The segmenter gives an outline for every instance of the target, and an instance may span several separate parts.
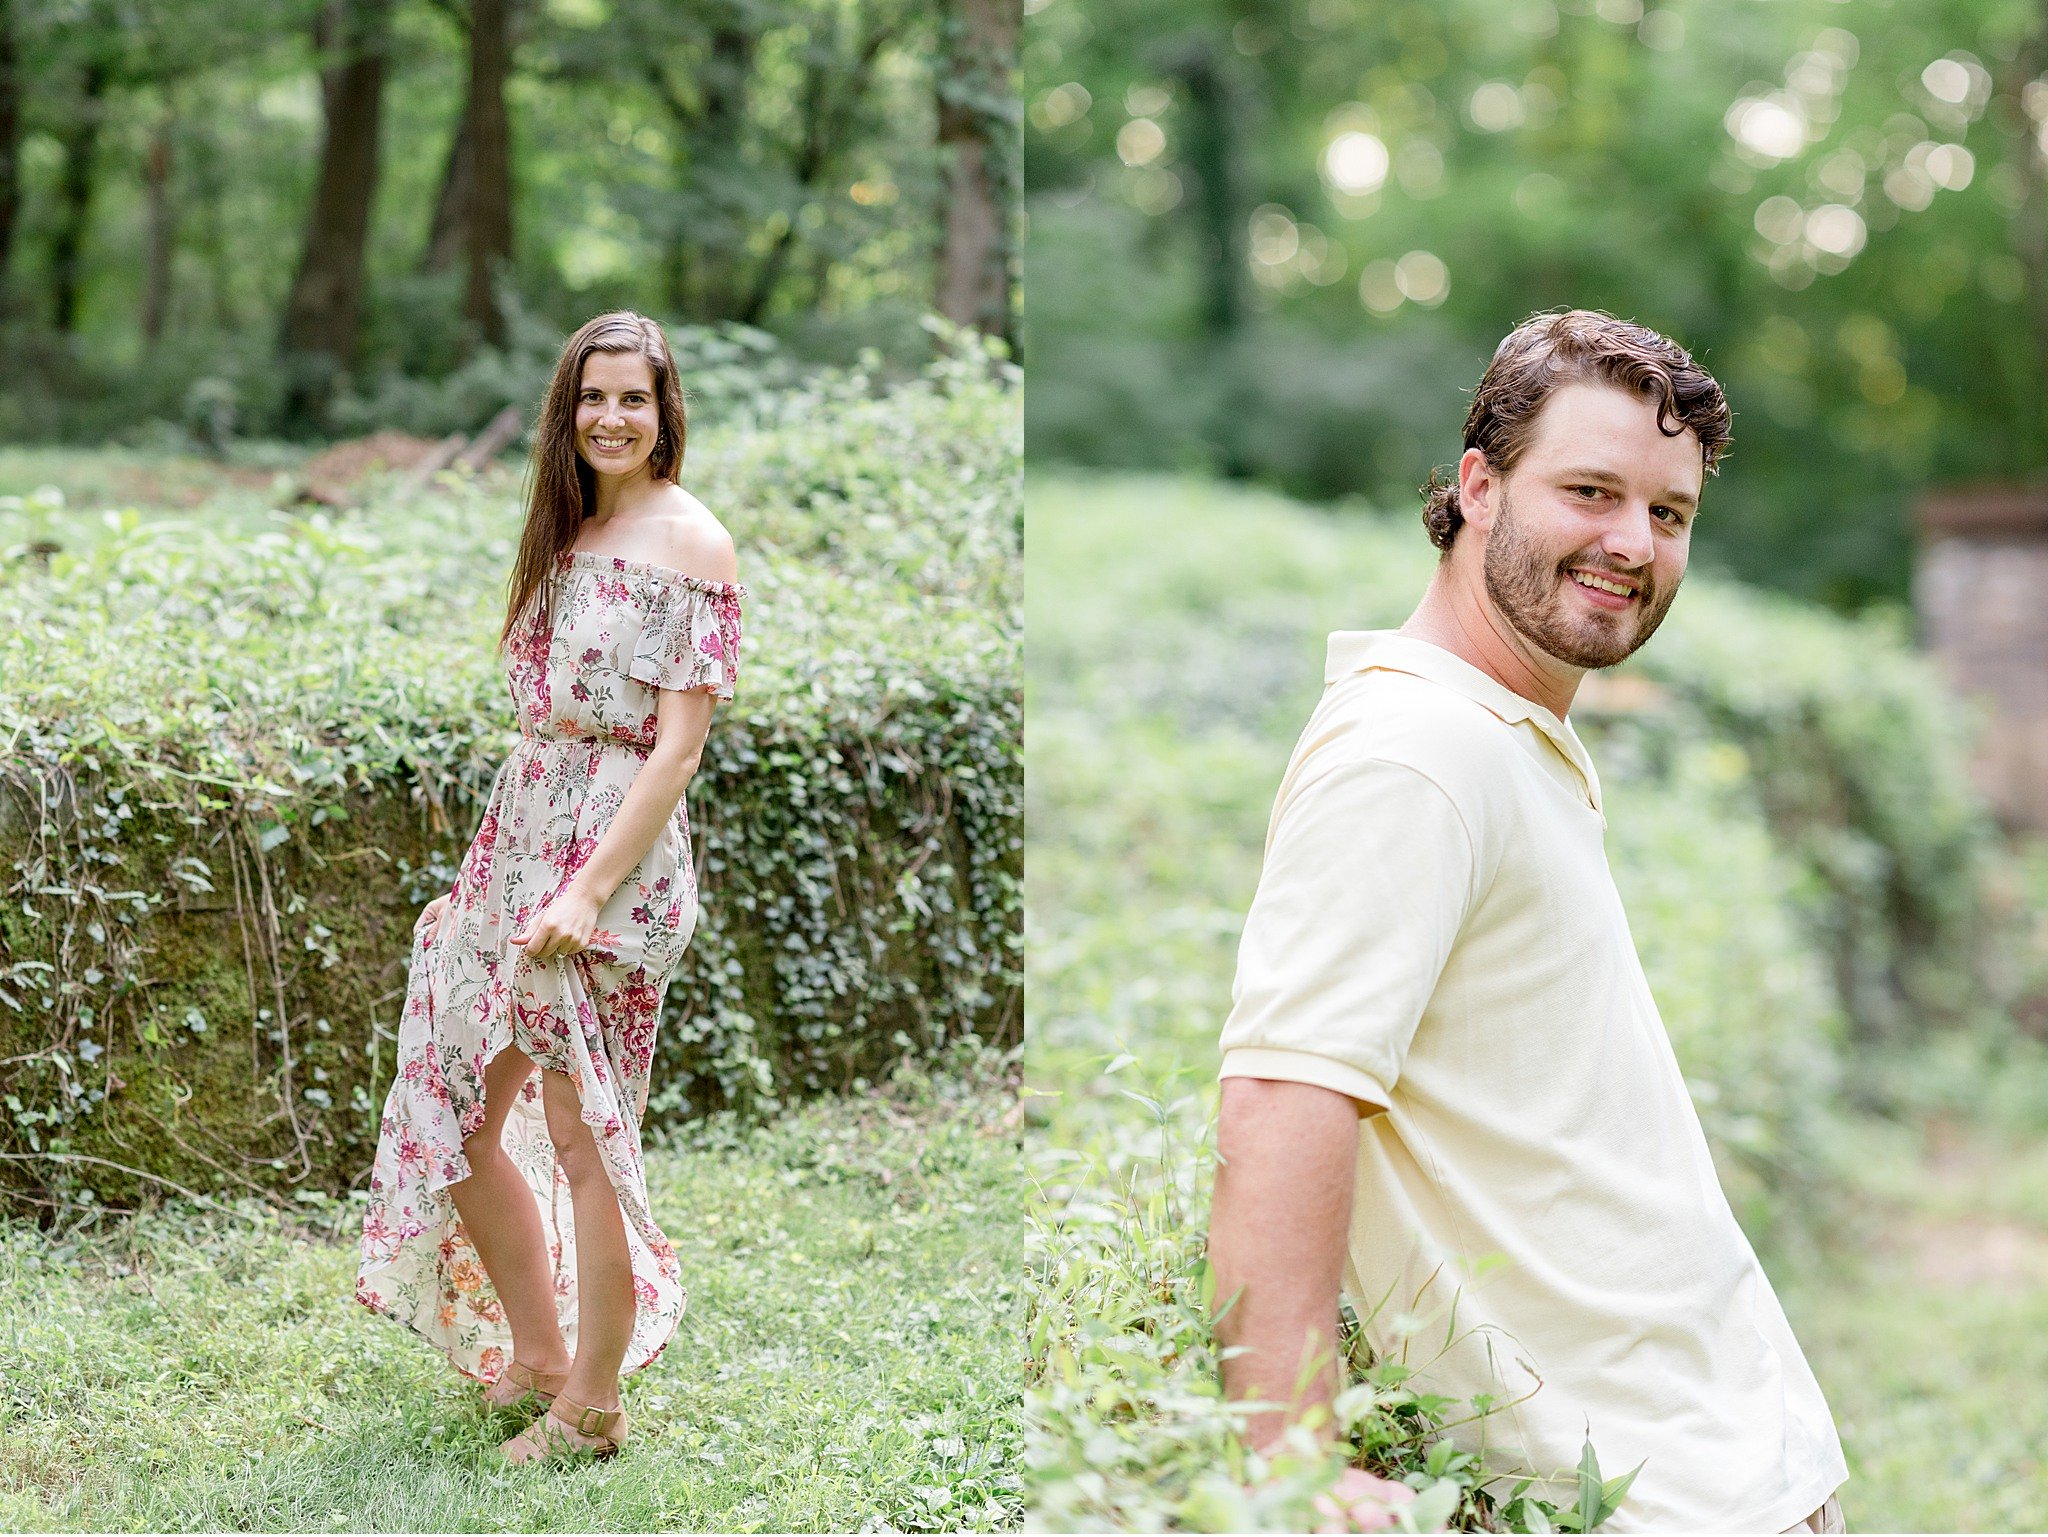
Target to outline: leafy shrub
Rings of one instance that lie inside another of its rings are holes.
[[[1976,1009],[2003,1010],[2012,999],[1999,974],[2003,930],[1986,909],[1986,885],[1995,856],[1995,828],[1966,771],[1972,720],[1949,687],[1882,613],[1851,621],[1754,589],[1702,582],[1672,609],[1665,633],[1642,654],[1643,675],[1663,681],[1704,730],[1739,747],[1748,759],[1755,792],[1777,838],[1818,880],[1824,901],[1809,910],[1812,933],[1828,958],[1848,1019],[1863,1042],[1896,1042],[1930,1026],[1960,1023]]]

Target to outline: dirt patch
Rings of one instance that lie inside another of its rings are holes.
[[[356,487],[366,476],[383,471],[411,469],[438,455],[444,462],[449,445],[388,429],[362,438],[339,441],[309,458],[299,469],[296,499],[343,509],[357,504]]]
[[[1953,1116],[1936,1116],[1923,1125],[1923,1167],[1929,1204],[1946,1211],[1901,1211],[1892,1220],[1889,1248],[1908,1257],[1917,1276],[1932,1287],[1974,1287],[2016,1292],[2048,1288],[2048,1230],[2034,1222],[1970,1210],[2006,1169],[2008,1158],[1976,1129]]]
[[[148,466],[122,467],[115,471],[116,503],[141,507],[164,507],[197,508],[216,495],[223,484],[253,491],[269,490],[275,480],[273,471],[208,464],[200,474],[183,471],[169,475]]]
[[[2048,1233],[2026,1224],[1989,1218],[1922,1219],[1904,1236],[1917,1276],[1932,1287],[1951,1288],[1982,1287],[2018,1293],[2048,1288]]]
[[[300,470],[300,477],[310,484],[349,484],[374,471],[411,468],[436,449],[437,441],[394,431],[381,431],[366,437],[337,442],[308,459]]]

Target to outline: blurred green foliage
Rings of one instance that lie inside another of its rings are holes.
[[[1432,466],[1455,460],[1467,396],[1506,330],[1542,306],[1602,307],[1673,334],[1722,379],[1735,410],[1735,446],[1707,500],[1696,556],[1748,580],[1847,607],[1908,596],[1915,494],[1926,485],[2033,477],[2048,460],[2048,157],[2045,19],[2028,0],[1740,3],[1732,0],[1263,0],[1035,0],[1026,49],[1032,455],[1089,465],[1187,468],[1255,478],[1315,500],[1362,492],[1384,506],[1404,505]]]

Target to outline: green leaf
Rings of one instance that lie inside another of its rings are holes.
[[[1441,1531],[1456,1513],[1463,1494],[1463,1487],[1456,1480],[1440,1479],[1422,1491],[1399,1514],[1397,1528],[1402,1531],[1428,1533]]]
[[[1578,1498],[1575,1508],[1580,1517],[1580,1531],[1591,1532],[1599,1523],[1603,1502],[1603,1487],[1596,1453],[1589,1437],[1584,1445],[1578,1468]]]

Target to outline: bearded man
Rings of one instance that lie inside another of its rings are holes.
[[[1596,311],[1536,315],[1503,341],[1472,400],[1455,481],[1430,485],[1424,521],[1442,556],[1424,598],[1401,630],[1332,634],[1324,690],[1279,789],[1223,1039],[1219,1153],[1210,1237],[1227,1392],[1271,1405],[1248,1422],[1259,1445],[1334,1396],[1339,1287],[1352,1296],[1376,1354],[1408,1362],[1420,1389],[1496,1406],[1448,1434],[1500,1474],[1536,1478],[1531,1494],[1569,1506],[1582,1446],[1589,1438],[1608,1474],[1641,1466],[1608,1531],[1844,1531],[1836,1491],[1847,1471],[1829,1410],[1754,1253],[1735,1220],[1637,957],[1604,854],[1600,783],[1567,713],[1586,671],[1616,665],[1650,639],[1679,591],[1703,484],[1730,440],[1730,409],[1714,378],[1670,339]],[[1377,1481],[1354,1469],[1337,1493],[1361,1525],[1381,1524]]]

